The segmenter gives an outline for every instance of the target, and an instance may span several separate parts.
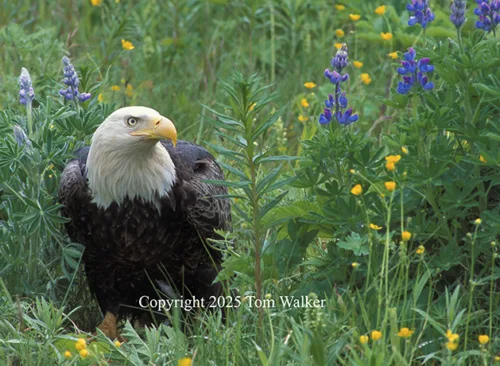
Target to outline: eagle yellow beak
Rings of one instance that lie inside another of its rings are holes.
[[[157,119],[151,121],[151,127],[144,129],[131,132],[130,135],[135,136],[143,136],[149,139],[154,139],[158,140],[163,139],[167,139],[171,140],[175,148],[177,141],[177,133],[176,129],[174,125],[168,118],[161,116],[161,118]]]

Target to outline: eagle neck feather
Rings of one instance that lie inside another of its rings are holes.
[[[99,207],[105,209],[115,202],[119,205],[127,198],[132,199],[139,199],[154,204],[160,210],[159,200],[170,193],[176,180],[176,173],[175,166],[166,148],[159,142],[152,145],[138,143],[134,150],[128,146],[121,145],[118,149],[116,145],[112,148],[98,140],[93,140],[87,162],[87,176],[94,203]]]

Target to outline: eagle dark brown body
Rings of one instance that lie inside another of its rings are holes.
[[[158,298],[158,280],[168,284],[180,295],[201,298],[221,294],[221,284],[212,284],[218,272],[221,261],[221,254],[205,244],[207,239],[216,238],[215,229],[229,230],[231,217],[229,199],[218,196],[227,194],[227,188],[203,182],[205,180],[224,180],[224,174],[211,154],[200,146],[180,140],[175,148],[170,142],[160,141],[169,153],[176,168],[176,182],[168,196],[159,200],[157,205],[138,199],[127,199],[119,205],[115,202],[105,209],[93,204],[86,177],[86,164],[89,147],[77,151],[78,158],[69,162],[62,175],[59,195],[60,201],[64,204],[63,215],[72,220],[65,226],[72,241],[85,245],[83,258],[90,288],[95,295],[104,314],[110,313],[115,317],[130,315],[137,316],[145,311],[139,309],[138,299],[143,295]]]

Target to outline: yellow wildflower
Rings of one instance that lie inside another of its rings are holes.
[[[382,227],[372,223],[369,224],[370,229],[377,230],[381,230],[382,228]]]
[[[132,97],[134,92],[134,88],[133,88],[132,84],[128,83],[130,84],[127,84],[126,88],[126,92],[125,93],[127,97]]]
[[[345,6],[340,4],[336,4],[335,6],[336,10],[340,11],[345,10]]]
[[[355,169],[350,169],[349,171],[351,174],[355,174],[356,173]]]
[[[192,363],[192,359],[188,357],[187,357],[180,359],[178,362],[178,366],[190,366]]]
[[[451,351],[455,351],[458,347],[458,343],[453,342],[449,341],[451,342],[447,342],[446,345],[447,349]]]
[[[380,33],[382,39],[388,41],[392,39],[393,38],[393,34],[388,32],[389,33],[385,33],[384,32]]]
[[[87,345],[85,339],[81,338],[80,338],[76,341],[75,346],[75,348],[79,351],[85,349],[86,349]]]
[[[334,45],[337,50],[341,49],[342,47],[342,43],[335,43]]]
[[[309,104],[306,98],[302,98],[301,101],[301,103],[302,107],[307,108],[309,107]]]
[[[251,104],[249,108],[249,111],[253,111],[257,103],[255,102]]]
[[[498,356],[495,356],[495,362],[500,362],[500,355],[496,355]]]
[[[133,44],[129,41],[127,41],[123,39],[122,38],[121,42],[123,49],[128,50],[133,50],[135,48]]]
[[[388,56],[392,58],[393,59],[397,59],[398,57],[398,53],[396,52],[390,52],[392,53],[388,53]]]
[[[481,218],[477,218],[474,222],[475,225],[480,225],[482,222]]]
[[[449,329],[448,329],[446,333],[446,336],[450,342],[457,342],[459,338],[459,335],[454,333]]]
[[[116,85],[112,85],[114,86],[111,86],[111,90],[114,91],[120,91],[121,87],[120,89],[120,86]]]
[[[89,353],[90,352],[86,349],[83,349],[79,351],[80,356],[83,358],[84,358],[88,357]]]
[[[487,162],[485,158],[481,155],[480,155],[479,159],[482,163],[486,163]]]
[[[355,262],[354,262],[350,265],[354,268],[357,268],[359,265],[359,263]]]
[[[64,357],[67,359],[71,358],[72,355],[70,351],[68,350],[66,350],[64,354]]]
[[[337,29],[335,32],[336,36],[339,37],[340,37],[340,38],[345,36],[345,32],[341,29]]]
[[[271,299],[272,297],[273,296],[269,293],[268,292],[265,296],[265,299]]]
[[[386,10],[386,6],[384,5],[382,5],[378,7],[373,11],[378,15],[382,15],[384,14]]]
[[[377,341],[377,340],[381,339],[382,335],[383,334],[379,331],[375,330],[371,332],[371,337],[373,341]]]
[[[120,341],[116,340],[114,343],[114,345],[118,348],[122,346],[120,345],[122,345]]]
[[[97,98],[99,102],[103,102],[104,100],[102,93],[101,92],[98,96],[98,98]]]
[[[415,331],[408,329],[410,328],[405,327],[403,328],[401,328],[399,332],[396,334],[400,337],[405,338],[409,338],[414,332]]]
[[[372,80],[369,74],[367,73],[362,73],[360,76],[361,80],[365,85],[369,85],[372,81]]]
[[[94,6],[99,6],[101,5],[103,0],[91,0],[91,4]]]
[[[359,68],[363,67],[363,62],[357,61],[353,61],[353,66],[356,68],[361,69]]]
[[[479,335],[478,339],[480,344],[483,345],[487,344],[489,341],[489,336],[487,335]]]
[[[397,163],[400,161],[401,157],[400,155],[389,155],[384,159],[388,162]]]
[[[368,342],[369,338],[369,337],[365,335],[361,335],[359,339],[361,344],[366,344]]]
[[[314,82],[307,82],[305,83],[304,84],[304,85],[306,88],[311,89],[317,86],[316,85]]]
[[[391,171],[395,170],[395,163],[391,162],[387,162],[385,167],[387,167],[385,168],[389,171]]]
[[[363,192],[362,186],[360,184],[356,184],[351,190],[351,193],[354,195],[358,196],[362,194]]]
[[[402,236],[402,240],[405,241],[405,242],[410,240],[412,235],[411,232],[407,231],[403,231]]]
[[[392,181],[389,181],[384,183],[386,189],[391,192],[395,190],[396,188],[396,182]]]
[[[425,252],[425,247],[422,245],[421,245],[417,248],[416,253],[416,254],[421,255]]]
[[[402,145],[401,150],[405,155],[409,154],[409,151],[407,147],[403,146]]]
[[[299,115],[298,119],[300,122],[304,122],[309,120],[309,117],[303,115]]]
[[[358,21],[360,19],[361,15],[357,14],[349,14],[350,19],[354,21]]]

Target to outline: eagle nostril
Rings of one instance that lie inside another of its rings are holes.
[[[158,120],[155,124],[157,127],[160,123],[160,120]]]

